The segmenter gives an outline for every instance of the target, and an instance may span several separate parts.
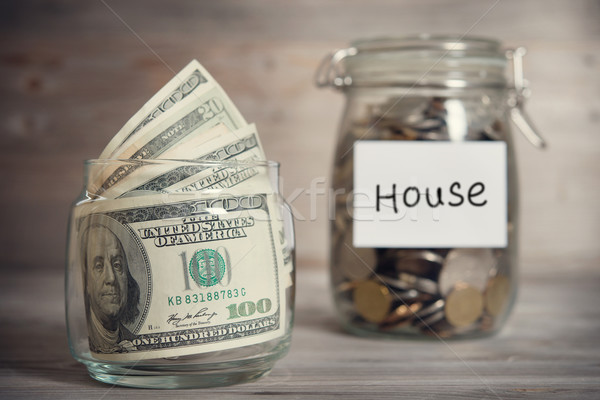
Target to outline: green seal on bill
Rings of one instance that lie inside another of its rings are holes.
[[[222,256],[217,251],[210,249],[203,249],[195,252],[189,263],[189,272],[195,282],[201,287],[210,287],[215,285],[220,282],[226,272],[226,264]]]

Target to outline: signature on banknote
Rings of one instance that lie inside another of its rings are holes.
[[[167,323],[171,324],[176,327],[180,327],[195,326],[204,324],[208,324],[212,318],[219,314],[215,312],[209,312],[207,307],[204,307],[194,314],[188,313],[183,314],[175,313],[168,316]]]

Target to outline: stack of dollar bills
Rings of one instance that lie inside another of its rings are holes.
[[[111,360],[130,360],[198,354],[272,342],[288,333],[290,317],[288,288],[293,285],[293,232],[291,216],[278,193],[255,126],[247,123],[223,89],[195,59],[173,78],[140,109],[110,141],[97,160],[88,162],[85,196],[72,209],[69,258],[82,282],[89,348],[96,357]]]

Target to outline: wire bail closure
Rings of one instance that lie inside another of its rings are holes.
[[[352,78],[345,73],[340,66],[342,60],[350,56],[354,56],[358,54],[358,49],[354,47],[350,47],[348,48],[340,49],[329,54],[323,58],[316,71],[315,78],[315,83],[318,88],[326,87],[343,88],[343,87],[352,85]]]
[[[510,49],[505,52],[505,57],[512,61],[513,69],[513,80],[512,85],[509,89],[509,93],[508,104],[510,108],[510,115],[511,119],[515,125],[527,140],[534,146],[541,149],[545,148],[547,144],[529,117],[524,108],[525,100],[530,97],[531,93],[529,86],[529,82],[524,78],[523,69],[523,58],[527,50],[523,47],[518,47],[514,49]],[[322,59],[315,73],[315,85],[320,88],[327,87],[331,87],[340,90],[353,84],[352,77],[347,74],[341,63],[345,58],[354,56],[358,54],[358,49],[354,46],[333,51]]]
[[[505,55],[507,59],[512,60],[513,70],[513,85],[510,91],[508,102],[510,109],[510,117],[513,122],[529,142],[536,147],[542,149],[547,146],[546,142],[528,116],[524,108],[525,100],[530,97],[531,91],[529,88],[529,82],[524,78],[523,69],[523,58],[527,50],[523,47],[518,47],[515,49],[506,50]]]

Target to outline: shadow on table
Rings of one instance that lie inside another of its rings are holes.
[[[304,308],[298,308],[295,313],[295,320],[294,324],[296,328],[307,328],[316,331],[325,331],[329,333],[348,335],[349,333],[343,329],[331,307],[325,307],[323,308],[312,308],[308,309]]]

